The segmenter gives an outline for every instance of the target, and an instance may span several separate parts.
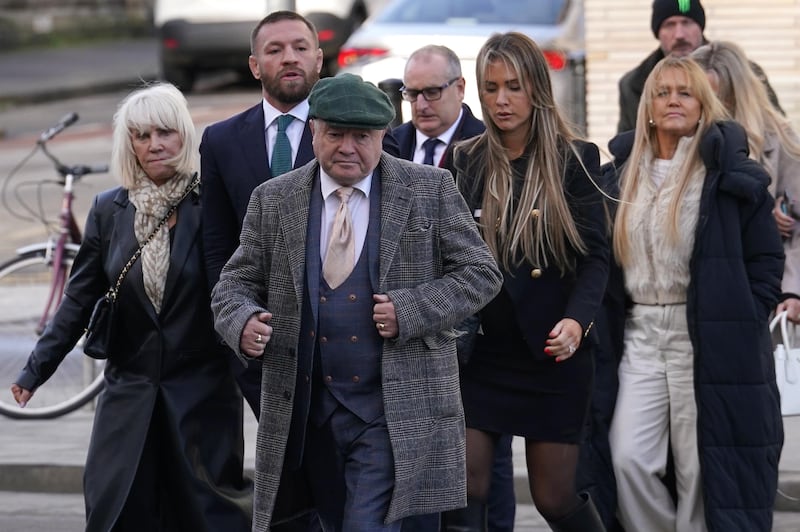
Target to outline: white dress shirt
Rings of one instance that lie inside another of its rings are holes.
[[[463,109],[462,107],[457,119],[451,126],[451,127],[441,134],[435,137],[442,141],[435,148],[433,159],[437,167],[442,160],[445,150],[450,143],[459,123],[463,115]],[[413,157],[413,162],[422,164],[424,159],[425,151],[422,145],[429,137],[422,133],[417,129],[415,129],[416,137],[415,151]]]
[[[349,200],[348,205],[351,215],[354,233],[354,248],[355,254],[354,265],[358,262],[363,248],[369,223],[370,207],[369,195],[371,190],[372,172],[360,181],[353,185],[354,190]],[[320,167],[320,180],[323,202],[320,237],[320,256],[323,264],[327,250],[330,232],[340,201],[335,191],[342,186],[338,184]]]
[[[277,133],[277,120],[282,114],[291,114],[294,118],[287,128],[286,133],[290,143],[292,151],[292,167],[296,158],[302,136],[305,128],[305,124],[308,118],[309,106],[307,99],[299,103],[287,113],[284,113],[275,108],[263,98],[262,103],[265,121],[265,140],[267,149],[268,163],[271,162],[273,149]]]

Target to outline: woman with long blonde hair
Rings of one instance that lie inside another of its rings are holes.
[[[608,273],[608,249],[603,201],[594,179],[599,175],[599,151],[595,145],[579,140],[562,117],[553,98],[547,62],[538,46],[528,36],[514,32],[490,36],[477,57],[477,81],[487,132],[456,147],[453,171],[458,185],[475,215],[482,235],[505,275],[502,292],[480,313],[482,334],[477,334],[472,354],[462,369],[462,387],[467,429],[468,509],[444,516],[445,530],[485,530],[484,516],[494,445],[501,434],[524,436],[531,494],[538,509],[554,530],[595,531],[604,528],[588,495],[576,493],[575,483],[578,449],[590,399],[593,373],[593,321],[603,296]]]
[[[770,179],[760,165],[747,157],[746,135],[717,99],[702,68],[690,58],[667,57],[658,63],[647,79],[638,111],[636,129],[612,139],[610,145],[620,176],[621,197],[613,233],[615,258],[623,270],[625,291],[630,303],[625,323],[624,349],[618,372],[619,388],[610,437],[621,525],[627,530],[670,531],[741,530],[770,530],[777,479],[777,467],[783,436],[767,320],[778,301],[783,255],[767,185]],[[663,482],[669,454],[674,458],[676,503]]]

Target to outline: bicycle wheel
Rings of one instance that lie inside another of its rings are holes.
[[[14,401],[9,389],[23,367],[37,340],[36,327],[42,315],[49,294],[53,271],[53,264],[43,251],[34,251],[17,257],[0,266],[0,414],[19,419],[47,419],[57,417],[77,409],[92,400],[103,388],[103,362],[83,355],[80,342],[64,359],[52,377],[37,390],[26,407],[21,409]],[[68,274],[75,256],[74,250],[65,250],[64,263]]]

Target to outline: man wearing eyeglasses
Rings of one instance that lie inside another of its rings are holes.
[[[450,169],[452,150],[447,149],[453,142],[477,136],[485,130],[485,124],[473,115],[468,105],[464,104],[465,81],[462,75],[460,60],[453,50],[441,45],[427,45],[413,52],[406,63],[401,91],[402,98],[411,104],[412,120],[394,128],[392,132],[400,148],[400,157],[419,163],[434,165]],[[512,437],[504,434],[496,444],[489,500],[489,516],[488,531],[493,532],[509,532],[513,530],[515,517],[515,500],[513,484]],[[415,516],[409,523],[415,531],[431,531],[429,516]],[[453,522],[443,522],[441,530],[458,530],[461,523]],[[448,519],[457,518],[453,513]]]
[[[475,117],[468,106],[463,103],[466,82],[462,76],[460,61],[457,55],[446,46],[428,45],[413,52],[406,64],[403,79],[404,85],[401,90],[402,98],[411,104],[411,120],[393,129],[392,132],[400,147],[400,157],[419,163],[447,167],[449,162],[445,160],[448,145],[454,141],[473,137],[483,132],[485,128],[483,122]]]

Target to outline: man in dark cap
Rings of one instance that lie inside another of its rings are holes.
[[[635,68],[624,75],[618,82],[620,115],[617,131],[621,132],[634,129],[638,105],[646,78],[658,62],[668,55],[687,56],[707,41],[703,34],[706,22],[705,11],[699,0],[654,0],[652,5],[651,28],[655,37],[659,40],[660,46]],[[756,74],[764,83],[771,100],[776,109],[783,112],[763,70],[757,65],[751,62],[751,66]]]
[[[242,360],[261,358],[264,369],[256,457],[254,530],[267,530],[278,522],[281,512],[298,512],[313,504],[326,531],[399,531],[407,516],[450,510],[466,504],[464,420],[460,397],[454,325],[486,304],[501,288],[501,275],[448,171],[401,160],[382,152],[381,141],[395,113],[386,93],[357,76],[346,74],[318,81],[309,95],[309,114],[315,160],[257,187],[251,196],[238,248],[224,268],[212,296],[217,331]]]

